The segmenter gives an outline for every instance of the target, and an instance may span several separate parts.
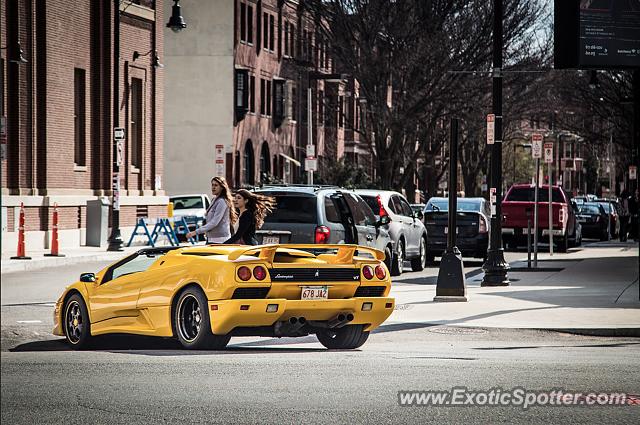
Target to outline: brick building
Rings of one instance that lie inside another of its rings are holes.
[[[1,114],[6,123],[6,154],[1,163],[2,191],[2,251],[15,250],[19,204],[25,204],[27,250],[47,248],[53,204],[59,205],[60,246],[76,246],[85,244],[86,201],[111,196],[113,151],[114,2],[84,0],[76,2],[23,0],[0,0],[1,87],[2,107]],[[127,133],[121,173],[121,200],[120,223],[125,241],[138,216],[165,216],[167,200],[163,190],[163,70],[156,66],[163,55],[163,28],[165,24],[162,3],[151,0],[120,0],[119,121]],[[19,62],[20,47],[27,62]]]
[[[336,65],[329,52],[328,42],[323,40],[302,0],[237,0],[226,2],[198,2],[194,0],[182,0],[181,4],[188,24],[187,36],[167,39],[167,62],[166,77],[167,97],[176,98],[178,103],[167,103],[165,113],[167,192],[172,193],[209,191],[209,179],[214,175],[224,175],[234,187],[251,186],[269,181],[304,182],[306,147],[308,143],[308,88],[311,87],[312,135],[319,163],[318,173],[322,175],[323,165],[343,157],[357,163],[365,152],[354,129],[360,122],[357,84],[353,80],[338,78]]]

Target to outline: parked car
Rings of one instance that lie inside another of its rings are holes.
[[[597,238],[603,241],[610,239],[609,228],[608,215],[604,207],[599,202],[585,202],[578,205],[578,219],[582,227],[582,232],[585,237]]]
[[[416,211],[417,212],[423,212],[425,207],[425,204],[419,203],[417,204],[410,204],[411,208],[415,214]]]
[[[579,204],[585,202],[592,202],[596,200],[598,196],[591,194],[588,194],[584,195],[579,195],[572,198],[577,204]]]
[[[361,197],[352,191],[336,187],[318,186],[268,186],[256,191],[257,193],[275,198],[277,205],[275,210],[266,216],[263,226],[256,233],[259,242],[263,244],[282,243],[311,244],[357,244],[378,249],[385,253],[387,266],[390,268],[394,246],[385,225],[388,218],[377,219],[370,208]]]
[[[505,246],[515,249],[519,245],[526,245],[528,222],[529,220],[533,229],[534,211],[535,186],[528,184],[517,184],[510,188],[502,202],[502,235]],[[581,242],[581,235],[575,213],[575,209],[570,200],[570,196],[559,186],[552,186],[552,227],[553,241],[557,246],[558,252],[566,252],[569,246],[578,246]],[[549,237],[549,185],[544,185],[539,188],[538,212],[538,231],[542,241]]]
[[[619,207],[616,205],[616,201],[608,199],[598,199],[595,201],[604,207],[609,223],[609,234],[611,238],[615,238],[618,236],[620,229],[619,211]]]
[[[395,247],[394,256],[390,269],[393,276],[398,276],[403,272],[405,260],[411,260],[412,271],[421,271],[426,267],[427,241],[427,233],[422,220],[422,212],[414,212],[402,194],[392,191],[370,190],[355,190],[363,198],[379,218],[386,216],[390,217],[390,222],[387,226]]]
[[[173,213],[174,221],[177,222],[185,216],[189,231],[193,231],[204,223],[206,216],[206,211],[210,204],[210,200],[207,194],[186,194],[184,195],[178,195],[170,196],[170,200],[173,204]],[[204,240],[205,235],[200,235],[201,240]],[[184,236],[180,233],[179,237],[184,240]]]
[[[95,273],[83,273],[78,281],[65,288],[55,304],[53,334],[65,337],[72,349],[87,349],[96,335],[123,333],[174,338],[186,349],[224,349],[232,336],[302,337],[314,333],[321,344],[330,349],[355,349],[365,343],[371,330],[375,329],[393,313],[395,301],[389,296],[391,281],[386,267],[382,262],[382,253],[373,249],[346,245],[324,247],[337,251],[333,254],[317,255],[301,250],[310,246],[281,245],[274,247],[223,245],[147,248],[134,253]],[[354,257],[356,248],[359,252],[368,252],[372,258]]]
[[[490,219],[491,213],[489,203],[483,198],[458,198],[457,203],[457,218],[456,227],[457,239],[456,244],[463,256],[486,259],[490,232]],[[448,198],[432,197],[424,208],[424,220],[427,231],[427,261],[433,261],[435,256],[441,256],[447,248],[448,226]]]

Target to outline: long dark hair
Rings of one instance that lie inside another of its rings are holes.
[[[236,194],[242,196],[247,201],[246,208],[254,216],[256,224],[256,229],[261,228],[264,222],[264,218],[276,208],[276,202],[274,198],[269,197],[253,193],[245,189],[241,189],[236,192]]]
[[[238,217],[237,213],[233,207],[232,200],[231,191],[225,178],[217,176],[211,179],[211,183],[216,182],[221,186],[222,190],[221,194],[219,196],[226,204],[229,210],[231,224],[233,224],[237,221]]]

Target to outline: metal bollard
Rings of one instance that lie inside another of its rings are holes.
[[[529,218],[527,221],[527,255],[528,253],[527,260],[527,267],[531,269],[531,221]]]

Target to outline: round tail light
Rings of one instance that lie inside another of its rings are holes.
[[[373,278],[374,274],[372,267],[368,265],[365,265],[362,270],[363,275],[365,278],[369,280]]]
[[[251,270],[247,267],[246,266],[242,266],[237,270],[237,274],[238,278],[242,281],[247,281],[251,279],[252,273],[251,275]]]
[[[261,281],[265,279],[267,273],[265,268],[261,266],[256,266],[253,270],[253,275],[257,280]]]
[[[378,279],[383,280],[386,278],[386,272],[383,266],[382,265],[378,265],[375,269],[375,274]]]

